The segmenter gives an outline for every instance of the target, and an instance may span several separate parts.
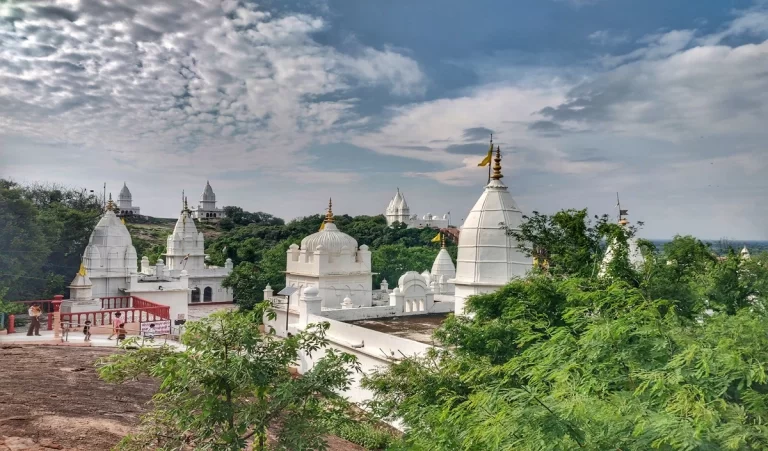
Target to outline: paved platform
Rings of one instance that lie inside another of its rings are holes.
[[[65,346],[96,347],[118,347],[116,340],[108,340],[108,335],[92,335],[91,341],[85,342],[82,332],[70,332],[67,341],[62,342],[61,338],[55,338],[53,331],[41,331],[41,336],[27,336],[25,332],[0,335],[0,346],[12,344],[25,345],[42,345]],[[168,339],[167,341],[162,337],[157,337],[153,342],[145,341],[143,346],[160,346],[165,343],[171,346],[182,349],[185,347],[178,342]],[[132,338],[129,334],[127,338]]]

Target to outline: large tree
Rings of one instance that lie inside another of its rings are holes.
[[[143,417],[138,432],[130,435],[117,446],[122,450],[177,450],[186,447],[199,450],[242,450],[251,440],[255,449],[265,450],[268,428],[276,430],[277,440],[270,449],[292,450],[325,449],[324,435],[330,430],[325,416],[339,413],[345,407],[337,393],[348,389],[352,374],[360,368],[354,356],[328,349],[325,334],[328,323],[313,325],[297,335],[284,339],[258,331],[262,311],[246,314],[235,312],[219,313],[200,321],[190,323],[182,338],[185,349],[181,351],[166,347],[157,348],[145,347],[112,356],[100,363],[99,373],[104,380],[117,383],[141,377],[152,377],[160,381],[159,391],[153,398],[151,412]],[[324,356],[299,378],[292,376],[288,368],[300,358],[300,354],[322,352]]]
[[[548,251],[552,269],[512,283],[495,292],[470,298],[467,305],[472,317],[450,317],[434,335],[442,346],[427,357],[405,359],[363,380],[376,395],[371,407],[382,415],[403,420],[408,429],[406,440],[412,450],[462,449],[466,450],[655,449],[767,449],[768,440],[768,321],[764,307],[768,301],[768,272],[761,256],[746,261],[734,254],[723,260],[717,260],[703,243],[690,237],[678,237],[661,250],[645,248],[645,266],[636,269],[628,264],[627,234],[605,222],[606,238],[616,247],[615,260],[605,277],[597,277],[592,269],[600,257],[598,250],[579,251],[574,244],[598,245],[598,236],[579,225],[579,215],[568,211],[565,223],[548,218],[524,231]]]

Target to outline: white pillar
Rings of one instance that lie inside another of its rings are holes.
[[[272,298],[273,296],[273,291],[272,287],[268,284],[263,291],[264,295],[264,300],[267,300]]]
[[[303,328],[309,323],[309,315],[320,315],[322,311],[322,299],[319,294],[318,288],[311,286],[306,288],[299,299],[299,320],[298,327]]]

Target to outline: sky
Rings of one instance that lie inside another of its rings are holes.
[[[162,0],[83,0],[23,1],[0,1],[0,176],[22,182],[45,181],[100,191],[104,182],[115,197],[125,181],[143,214],[172,218],[179,213],[182,189],[195,204],[209,179],[220,206],[237,205],[249,211],[264,211],[288,219],[322,212],[332,196],[335,214],[381,214],[399,187],[414,214],[446,214],[459,224],[482,192],[488,169],[479,166],[491,135],[502,151],[504,180],[523,211],[549,213],[568,208],[588,208],[591,213],[616,215],[616,192],[631,221],[644,221],[641,236],[654,239],[689,233],[705,239],[768,239],[768,2],[751,0],[386,0]]]

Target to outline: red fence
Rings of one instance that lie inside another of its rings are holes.
[[[93,326],[111,325],[118,311],[124,321],[130,323],[146,321],[170,320],[170,307],[155,303],[135,296],[101,297],[101,310],[75,313],[61,313],[60,317],[62,322],[66,322],[81,325],[88,319]],[[47,314],[47,330],[53,330],[53,312],[58,309],[63,296],[56,296],[56,300],[14,301],[28,306],[35,304],[40,305],[43,312]]]

